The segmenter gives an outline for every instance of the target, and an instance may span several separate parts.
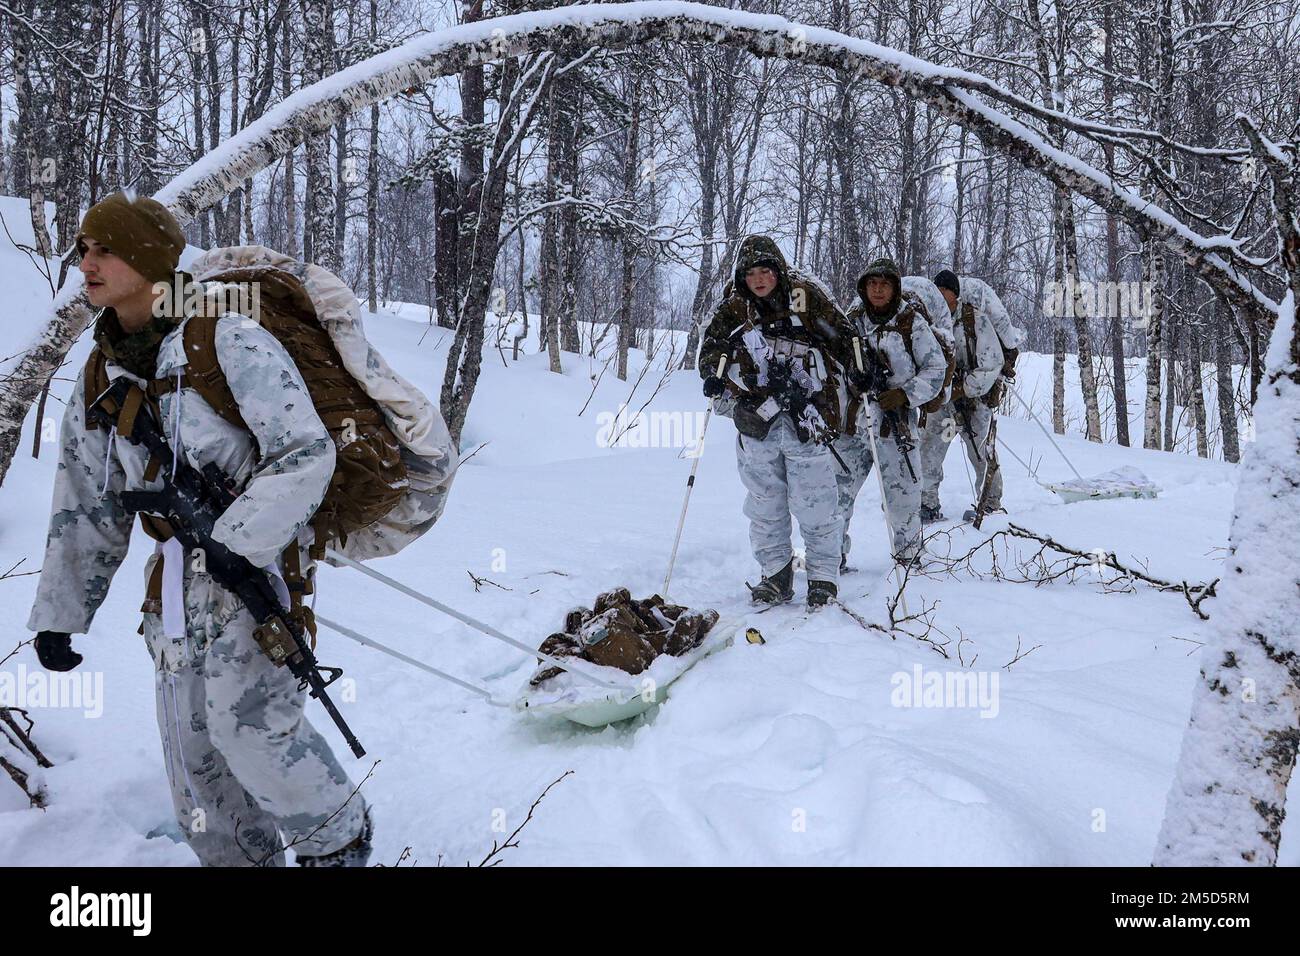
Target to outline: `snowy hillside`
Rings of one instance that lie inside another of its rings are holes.
[[[357,780],[379,759],[365,790],[376,811],[376,862],[395,863],[407,846],[419,864],[476,862],[521,821],[534,797],[568,769],[505,858],[507,864],[1148,864],[1198,672],[1196,649],[1207,628],[1178,593],[1107,593],[1087,576],[1040,587],[960,576],[915,579],[907,588],[911,605],[938,601],[934,622],[952,636],[948,660],[920,641],[867,630],[834,607],[803,621],[801,607],[755,616],[767,644],[739,643],[706,659],[673,686],[669,702],[630,722],[600,731],[527,719],[324,631],[317,654],[355,681],[355,699],[335,698],[370,757],[348,762]],[[442,520],[423,540],[377,568],[534,645],[559,627],[567,609],[619,584],[641,597],[660,588],[689,466],[680,447],[608,447],[609,425],[623,403],[639,409],[661,377],[650,370],[635,393],[609,371],[590,395],[602,363],[566,353],[560,377],[532,345],[517,363],[487,349],[463,450],[487,444],[463,466]],[[52,761],[49,810],[29,810],[17,789],[0,778],[0,865],[194,865],[193,853],[165,835],[174,825],[155,713],[153,668],[137,629],[147,542],[139,533],[89,636],[74,638],[86,673],[103,673],[102,716],[87,717],[81,709],[31,707],[38,741]],[[1016,523],[1081,550],[1106,549],[1162,578],[1198,582],[1219,576],[1234,488],[1233,465],[1066,439],[1061,444],[1085,475],[1127,465],[1141,469],[1163,489],[1158,499],[1063,504],[1004,455],[1008,515],[989,519],[985,532]],[[511,697],[533,671],[534,661],[347,569],[321,568],[318,611],[432,664]],[[672,586],[673,600],[695,606],[740,610],[757,570],[750,555],[730,420],[712,419]],[[36,569],[41,559],[56,446],[46,441],[38,461],[26,454],[35,422],[29,420],[22,451],[0,491],[0,568]],[[370,317],[367,334],[398,370],[436,397],[448,336],[412,308]],[[853,520],[855,572],[840,581],[844,601],[867,620],[885,622],[885,534],[873,478]],[[660,435],[694,431],[703,404],[695,372],[675,373],[647,408]],[[919,667],[921,678],[968,670],[988,695],[973,706],[908,706]],[[1070,476],[1032,423],[1005,419],[998,434],[1046,480]],[[0,657],[22,639],[36,577],[0,580]],[[971,496],[955,450],[943,490],[944,510],[959,513]],[[1022,358],[1024,389],[1050,395],[1050,356]],[[31,279],[31,265],[0,249],[8,287]],[[39,666],[27,647],[3,667],[20,678]],[[307,712],[344,756],[347,749],[316,703]],[[72,382],[56,381],[49,411],[56,421]],[[1284,862],[1300,861],[1294,835],[1281,847]],[[67,368],[78,369],[89,347],[83,336]],[[957,530],[952,537],[976,545],[979,532]],[[0,353],[21,345],[4,332]]]

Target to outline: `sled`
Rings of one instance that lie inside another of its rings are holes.
[[[1039,482],[1042,486],[1062,498],[1065,503],[1093,500],[1130,497],[1140,499],[1149,499],[1157,497],[1160,488],[1135,467],[1125,466],[1090,478],[1078,478],[1057,483]]]
[[[668,654],[660,654],[645,671],[634,675],[615,668],[588,664],[587,669],[625,685],[615,690],[576,681],[567,671],[551,677],[534,687],[525,684],[513,703],[514,710],[528,717],[543,718],[559,717],[588,727],[597,728],[638,716],[666,699],[671,685],[699,661],[732,643],[745,618],[741,616],[719,618],[699,646],[678,658]]]

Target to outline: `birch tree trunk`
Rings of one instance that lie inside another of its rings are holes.
[[[1081,308],[1081,297],[1075,293],[1071,298],[1071,314],[1074,320],[1077,348],[1077,357],[1082,394],[1084,399],[1086,436],[1089,441],[1102,442],[1096,380],[1087,311]],[[1062,218],[1063,242],[1066,256],[1067,274],[1077,282],[1079,275],[1078,245],[1071,197],[1068,191],[1060,190],[1058,195],[1064,211]]]
[[[1162,248],[1154,242],[1146,242],[1146,281],[1152,291],[1150,313],[1146,318],[1147,325],[1146,390],[1144,405],[1144,425],[1143,448],[1157,450],[1161,449],[1161,399],[1160,380],[1162,365],[1162,335],[1165,313],[1164,253]]]
[[[306,140],[306,158],[308,189],[305,198],[305,247],[310,243],[310,251],[303,250],[310,261],[336,274],[342,271],[341,252],[336,242],[334,215],[335,198],[329,162],[329,146],[327,134],[323,131]],[[309,86],[325,77],[331,58],[333,23],[328,0],[300,0],[305,27],[303,66],[303,82]]]
[[[286,221],[286,243],[285,254],[297,259],[302,255],[298,237],[295,161],[295,151],[290,144],[283,157],[284,208]],[[293,47],[291,43],[288,14],[286,4],[281,16],[281,44],[283,59],[281,71],[281,94],[285,99],[290,95],[292,88],[292,55]]]
[[[633,309],[634,273],[637,245],[632,231],[624,227],[621,245],[621,270],[616,373],[619,380],[627,380],[628,352],[633,340]],[[634,208],[637,197],[641,111],[640,78],[633,77],[629,85],[630,99],[630,121],[624,150],[622,183],[624,201],[629,209]]]
[[[1283,261],[1290,285],[1268,348],[1266,374],[1255,408],[1257,439],[1243,455],[1223,582],[1214,616],[1214,636],[1201,653],[1202,668],[1154,856],[1156,866],[1276,865],[1288,789],[1300,742],[1300,530],[1300,329],[1295,313],[1300,294],[1300,141],[1293,142],[1289,159],[1245,123],[1256,156],[1270,169]]]
[[[1116,442],[1123,446],[1130,446],[1124,333],[1126,317],[1118,306],[1110,317],[1109,337],[1112,371],[1112,390],[1115,412]],[[1105,34],[1103,60],[1104,75],[1102,83],[1106,122],[1115,122],[1114,99],[1114,80],[1113,5],[1105,4],[1103,26]],[[1120,281],[1119,221],[1114,212],[1107,210],[1106,215],[1106,254],[1107,280],[1115,289]],[[1114,177],[1114,145],[1107,143],[1103,149],[1107,175]]]
[[[1188,328],[1187,360],[1188,393],[1196,430],[1197,452],[1200,457],[1207,458],[1209,454],[1206,415],[1203,390],[1203,374],[1200,353],[1201,334],[1199,324],[1195,324]]]
[[[18,135],[21,140],[21,167],[25,169],[31,222],[37,254],[47,259],[54,255],[45,214],[45,201],[42,177],[42,165],[37,153],[35,138],[37,124],[30,73],[31,44],[28,30],[25,24],[13,20],[10,34],[12,42],[18,126]],[[20,5],[19,15],[30,12]]]
[[[1224,461],[1236,463],[1240,460],[1240,452],[1235,395],[1235,385],[1232,374],[1233,340],[1229,325],[1233,320],[1229,306],[1216,296],[1214,304],[1214,317],[1213,334],[1215,346],[1215,375],[1218,411]]]

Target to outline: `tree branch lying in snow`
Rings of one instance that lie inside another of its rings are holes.
[[[1161,591],[1181,593],[1193,611],[1203,620],[1210,619],[1200,606],[1207,598],[1214,597],[1219,579],[1206,583],[1173,582],[1156,577],[1143,567],[1131,566],[1120,561],[1115,553],[1104,549],[1080,550],[1012,523],[1005,529],[995,532],[964,552],[953,553],[951,529],[935,531],[926,538],[927,561],[922,574],[956,576],[961,574],[1015,583],[1027,583],[1039,586],[1061,580],[1074,584],[1084,572],[1095,577],[1105,593],[1132,593],[1137,581]],[[1027,556],[1018,549],[1012,539],[1036,542],[1039,547]],[[982,555],[988,559],[988,570],[977,568],[977,558]],[[947,546],[942,554],[939,550],[940,542]]]
[[[897,586],[893,594],[886,599],[886,608],[889,622],[887,626],[870,621],[837,598],[832,602],[863,628],[884,634],[896,641],[896,635],[900,633],[926,645],[946,659],[951,659],[948,650],[952,638],[935,623],[938,602],[921,602],[920,610],[910,613],[902,609],[905,605],[903,599],[913,568],[901,565],[901,573],[897,577]],[[962,643],[970,643],[963,635],[958,643],[959,658]]]
[[[1091,165],[1048,145],[1042,137],[1004,111],[976,98],[977,94],[1046,122],[1064,122],[979,74],[931,63],[869,41],[767,15],[693,3],[645,2],[567,6],[465,23],[413,39],[298,91],[192,165],[155,194],[184,224],[308,139],[331,128],[345,116],[438,77],[458,74],[470,66],[564,46],[616,49],[658,40],[706,42],[746,50],[757,56],[783,58],[844,71],[899,89],[974,132],[983,141],[1127,221],[1171,249],[1230,302],[1270,322],[1278,306],[1243,276],[1254,265],[1231,234],[1205,238],[1159,207],[1125,189]],[[75,271],[53,301],[49,321],[16,368],[0,370],[12,387],[0,393],[0,484],[8,471],[28,409],[91,318],[80,277]],[[1116,127],[1086,129],[1076,123],[1076,133],[1111,138],[1136,135]]]
[[[40,770],[54,766],[32,740],[34,724],[26,710],[20,708],[0,706],[0,767],[23,791],[32,807],[45,808],[47,801],[47,793]],[[19,726],[19,716],[27,726]]]

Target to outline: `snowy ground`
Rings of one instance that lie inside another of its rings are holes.
[[[834,608],[799,624],[797,612],[778,611],[754,619],[770,638],[765,646],[740,643],[705,660],[673,686],[670,701],[636,720],[600,731],[527,720],[337,636],[323,635],[318,654],[355,680],[355,699],[340,706],[371,757],[350,763],[358,779],[379,759],[365,791],[377,810],[377,861],[394,863],[408,845],[419,864],[476,862],[518,822],[539,792],[568,769],[506,858],[509,864],[1148,864],[1198,670],[1194,643],[1208,633],[1180,596],[1150,592],[1105,595],[1092,583],[1031,586],[966,580],[915,582],[915,599],[938,600],[938,624],[969,639],[962,654],[997,696],[983,707],[895,707],[897,676],[963,669],[916,641],[866,631]],[[660,587],[689,465],[678,448],[608,448],[598,440],[632,386],[605,375],[582,416],[598,364],[566,353],[564,376],[548,373],[545,356],[530,354],[506,368],[494,349],[486,356],[465,439],[465,451],[489,443],[461,469],[445,517],[427,537],[378,568],[527,641],[538,642],[560,624],[565,610],[621,583],[639,597]],[[37,739],[52,760],[49,810],[28,810],[17,789],[0,780],[0,865],[193,865],[189,849],[151,831],[174,827],[154,711],[152,665],[136,631],[147,542],[139,534],[89,637],[76,638],[86,672],[103,674],[102,715],[91,719],[75,708],[33,708]],[[1234,491],[1234,468],[1220,462],[1063,440],[1084,475],[1133,464],[1163,487],[1158,500],[1061,504],[1008,458],[1004,462],[1010,519],[1084,549],[1104,548],[1148,563],[1153,574],[1194,581],[1218,577]],[[533,660],[403,598],[351,570],[322,568],[318,610],[420,658],[508,695],[532,673]],[[731,421],[712,420],[671,593],[682,604],[738,607],[757,573],[748,546]],[[21,453],[0,492],[0,569],[40,564],[56,447],[47,441],[38,462]],[[368,334],[399,370],[436,396],[448,333],[423,325],[423,309],[371,318]],[[886,552],[876,484],[868,482],[853,525],[855,573],[841,581],[846,602],[865,616],[882,621]],[[0,656],[22,639],[35,576],[0,581]],[[1006,419],[999,432],[1022,457],[1042,458],[1040,478],[1069,476],[1033,425]],[[694,372],[675,375],[647,408],[690,422],[703,404]],[[943,490],[944,510],[960,512],[971,496],[955,450]],[[1050,357],[1023,358],[1025,387],[1050,392]],[[38,668],[28,647],[3,666],[16,674]],[[342,741],[314,702],[308,713],[345,755]],[[56,421],[71,382],[59,381],[49,410]],[[652,371],[631,401],[637,409],[660,377]],[[69,361],[76,370],[89,346],[83,339]],[[497,583],[476,591],[467,571]],[[1300,857],[1292,839],[1283,841],[1284,860]],[[1018,645],[1036,650],[1008,668]]]

